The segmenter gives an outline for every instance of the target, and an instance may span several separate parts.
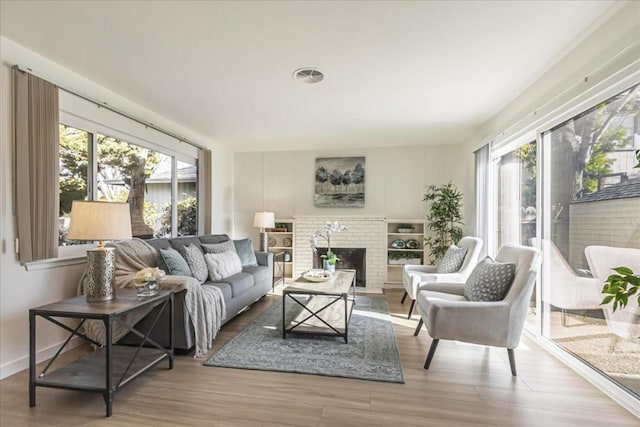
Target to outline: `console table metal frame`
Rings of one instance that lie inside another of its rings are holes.
[[[137,297],[134,289],[118,290],[115,300],[93,303],[87,303],[85,297],[81,296],[31,309],[29,311],[30,334],[29,339],[30,352],[29,405],[33,408],[36,404],[36,386],[88,391],[102,393],[105,402],[107,418],[112,415],[113,396],[130,382],[165,359],[169,360],[169,369],[173,369],[174,359],[173,325],[174,321],[174,292],[164,290],[151,297]],[[36,315],[41,317],[70,332],[69,336],[36,379]],[[96,351],[54,371],[47,376],[48,370],[74,335],[99,347]],[[148,332],[142,333],[122,320],[122,316],[136,309],[151,304],[163,304]],[[149,337],[162,314],[168,307],[170,311],[169,332],[170,348],[165,348]],[[112,345],[113,326],[116,322],[143,340],[138,347]],[[101,320],[105,325],[106,345],[100,344],[79,331],[87,319]],[[74,329],[53,318],[82,318],[78,326]],[[153,348],[143,346],[149,343]],[[117,379],[115,374],[121,374]]]
[[[347,344],[348,342],[348,327],[353,308],[355,304],[356,278],[356,270],[337,270],[335,275],[342,274],[352,274],[351,282],[348,289],[343,292],[338,291],[336,292],[323,290],[322,285],[327,282],[321,283],[308,282],[301,277],[295,281],[292,285],[283,289],[282,312],[283,339],[286,339],[286,335],[291,332],[318,335],[326,335],[342,337]],[[344,301],[344,332],[342,332],[319,316],[320,313],[327,311],[339,301]],[[303,314],[305,311],[309,314],[299,320],[295,319],[290,322],[288,327],[286,320],[286,303],[287,297],[295,302],[303,308]],[[298,329],[314,317],[330,330],[324,332],[318,328],[310,331]],[[310,308],[309,302],[312,298],[326,298],[326,304],[320,304],[316,310]],[[295,295],[302,295],[310,297],[305,301],[299,300]],[[297,288],[296,285],[303,285]],[[336,280],[335,278],[329,280]]]

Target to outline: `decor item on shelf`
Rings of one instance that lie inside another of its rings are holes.
[[[413,224],[407,223],[401,223],[397,225],[398,229],[398,232],[401,233],[413,233],[415,229]]]
[[[288,252],[284,252],[283,256],[284,262],[291,262],[291,254]]]
[[[391,265],[418,265],[422,264],[421,252],[406,252],[393,252],[388,254],[388,263]]]
[[[288,237],[287,237],[283,239],[283,245],[286,247],[291,247],[292,245],[292,239]]]
[[[329,271],[322,269],[310,269],[302,274],[302,277],[307,280],[313,282],[325,282],[333,277],[333,273]]]
[[[269,229],[270,232],[286,232],[288,231],[287,224],[285,223],[280,223],[282,222],[278,223],[275,223],[275,225],[274,227]]]
[[[267,228],[273,228],[275,225],[275,216],[273,212],[268,212],[264,211],[255,213],[254,218],[254,222],[253,226],[260,228],[260,251],[265,253],[268,249],[268,234],[266,231]]]
[[[430,250],[430,262],[435,265],[438,260],[442,258],[451,244],[456,244],[462,237],[462,216],[461,211],[463,194],[459,192],[456,186],[451,181],[448,184],[439,186],[433,185],[427,186],[423,200],[428,204],[428,212],[427,217],[429,229],[435,234],[425,238],[425,244]]]
[[[269,247],[273,247],[277,246],[277,239],[274,237],[268,237],[268,245]]]
[[[405,249],[406,247],[406,243],[405,241],[400,239],[395,239],[391,244],[391,248],[398,249]]]
[[[115,249],[105,247],[104,240],[120,240],[132,238],[129,203],[120,203],[85,201],[73,201],[70,218],[70,223],[67,237],[71,240],[92,241],[99,241],[96,248],[87,250],[87,271],[84,292],[88,302],[108,301],[115,298]]]
[[[364,207],[365,189],[365,157],[339,157],[334,158],[316,158],[315,187],[315,207]]]
[[[411,240],[406,241],[406,248],[409,249],[419,249],[420,245],[420,244],[417,240],[413,239],[409,239]]]
[[[142,297],[155,296],[158,292],[158,285],[157,281],[165,276],[165,272],[157,268],[148,267],[139,271],[136,274],[134,281],[135,287],[136,285],[137,296]]]
[[[313,252],[317,253],[318,238],[322,238],[327,241],[327,254],[322,256],[323,260],[323,268],[329,271],[335,272],[336,263],[339,259],[331,250],[331,233],[340,233],[347,230],[344,226],[339,225],[338,221],[330,222],[329,220],[325,225],[324,230],[318,229],[312,235],[310,241]]]

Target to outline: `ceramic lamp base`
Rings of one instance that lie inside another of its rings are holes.
[[[260,252],[267,252],[268,248],[268,233],[266,232],[261,232],[260,235]]]
[[[87,250],[87,272],[84,291],[86,296],[87,302],[98,302],[111,300],[115,298],[115,248],[96,248]]]

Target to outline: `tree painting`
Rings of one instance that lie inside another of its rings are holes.
[[[315,206],[320,207],[364,207],[365,183],[365,157],[343,157],[339,158],[316,158],[315,186]]]

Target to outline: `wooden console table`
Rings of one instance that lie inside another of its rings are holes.
[[[116,299],[104,302],[88,303],[85,296],[80,296],[35,308],[29,309],[30,335],[29,339],[30,351],[29,404],[32,408],[36,403],[36,386],[88,391],[101,393],[105,401],[107,418],[112,415],[112,405],[114,394],[130,382],[166,358],[169,362],[169,369],[173,368],[174,353],[173,348],[174,300],[172,291],[160,291],[157,295],[149,297],[137,297],[135,288],[118,290]],[[36,379],[36,315],[43,318],[70,332],[69,336]],[[99,347],[96,351],[50,373],[47,372],[74,335]],[[149,331],[143,333],[123,321],[122,316],[144,306],[163,304]],[[148,336],[167,307],[170,311],[169,334],[170,349],[164,348]],[[142,339],[138,347],[112,345],[113,326],[116,322]],[[106,334],[106,344],[102,345],[79,331],[87,319],[97,319],[104,323]],[[54,318],[71,318],[82,319],[77,327],[73,329]],[[143,347],[149,343],[153,348]]]

